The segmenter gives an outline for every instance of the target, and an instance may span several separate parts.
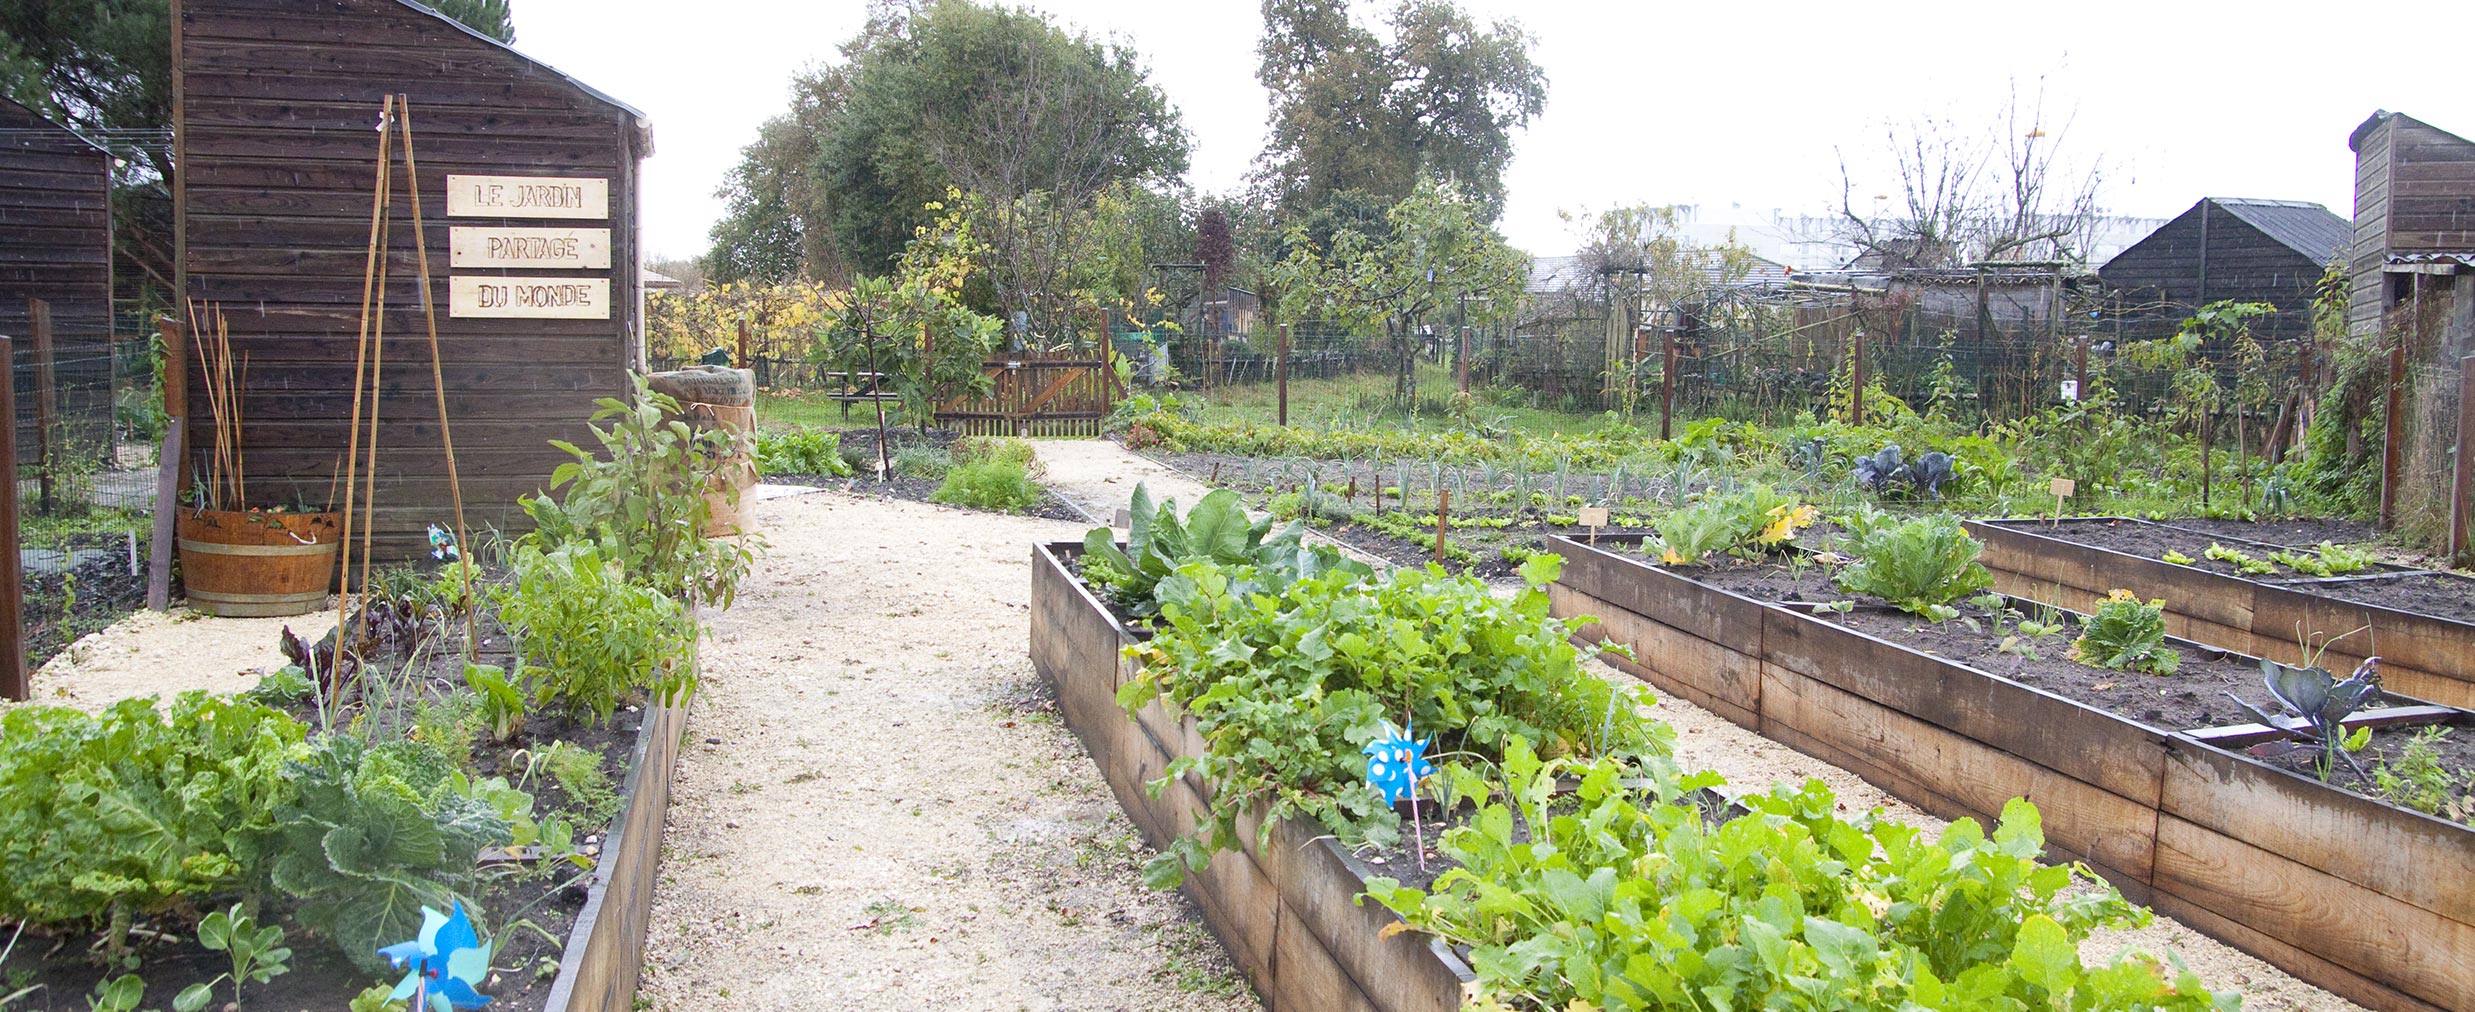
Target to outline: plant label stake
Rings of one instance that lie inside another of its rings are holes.
[[[1115,511],[1113,519],[1113,526],[1122,529],[1131,529],[1132,515],[1128,508],[1120,508]]]
[[[2049,487],[2056,500],[2056,506],[2053,516],[2053,523],[2058,526],[2060,516],[2064,509],[2064,500],[2076,493],[2076,483],[2074,479],[2057,477],[2052,480]]]
[[[1588,541],[1594,544],[1600,529],[1609,523],[1610,510],[1605,507],[1581,507],[1578,512],[1577,522],[1589,530]]]

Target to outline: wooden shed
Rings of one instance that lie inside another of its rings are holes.
[[[194,301],[217,304],[231,325],[233,354],[247,356],[243,446],[252,498],[329,502],[347,441],[378,151],[376,127],[385,96],[402,93],[409,102],[447,404],[468,516],[474,530],[526,528],[516,497],[540,489],[563,456],[550,439],[581,440],[595,398],[620,395],[642,361],[637,162],[651,153],[650,125],[639,111],[428,9],[402,0],[174,0],[175,121],[181,286]],[[395,156],[395,223],[388,255],[375,531],[380,561],[422,552],[425,527],[452,519],[400,146]],[[190,429],[206,427],[206,405],[191,397]]]
[[[31,463],[40,448],[35,424],[38,374],[29,316],[30,300],[44,301],[51,319],[53,378],[59,418],[60,451],[107,460],[111,452],[113,239],[111,203],[112,155],[15,101],[0,98],[0,333],[15,338],[18,417],[14,427],[20,461]]]
[[[2345,256],[2352,226],[2323,205],[2300,201],[2206,198],[2104,264],[2097,273],[2116,303],[2126,308],[2123,336],[2134,341],[2168,336],[2197,309],[2226,299],[2275,305],[2278,313],[2253,325],[2255,339],[2299,339],[2310,332],[2316,286],[2332,263]]]
[[[2467,351],[2470,282],[2462,280],[2466,262],[2475,259],[2475,142],[2399,113],[2378,111],[2355,129],[2349,143],[2356,155],[2356,195],[2349,312],[2349,330],[2358,333],[2376,332],[2389,312],[2415,299],[2420,283],[2426,305],[2450,303],[2450,348]]]

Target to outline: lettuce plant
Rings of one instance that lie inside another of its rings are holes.
[[[1871,594],[1914,614],[1940,622],[1958,614],[1949,603],[1991,587],[1994,578],[1977,560],[1983,546],[1967,534],[1954,517],[1936,514],[1893,524],[1873,519],[1851,526],[1854,541],[1850,548],[1858,560],[1842,569],[1836,577],[1839,587],[1852,593]]]
[[[2164,644],[2167,635],[2162,600],[2143,602],[2127,590],[2116,589],[2083,624],[2082,635],[2071,645],[2074,660],[2116,670],[2126,669],[2169,676],[2179,669],[2180,653]]]

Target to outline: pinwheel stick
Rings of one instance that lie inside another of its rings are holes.
[[[1426,872],[1425,849],[1423,839],[1423,821],[1420,813],[1415,765],[1414,759],[1410,768],[1411,778],[1409,796],[1413,819],[1413,829],[1417,860],[1421,873]],[[1408,704],[1405,703],[1404,723],[1405,733],[1414,714]]]

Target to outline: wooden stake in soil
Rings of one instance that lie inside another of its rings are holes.
[[[25,665],[22,618],[22,595],[23,579],[19,546],[16,442],[13,431],[0,440],[0,474],[8,478],[4,495],[0,495],[0,537],[5,539],[7,548],[0,551],[0,698],[22,702],[32,697]],[[8,419],[13,429],[15,410],[13,339],[0,335],[0,419]]]
[[[465,517],[458,466],[445,394],[430,263],[426,243],[426,230],[409,109],[409,96],[396,95],[406,181],[415,235],[421,305],[426,329],[440,434],[454,516],[458,563],[471,544]],[[466,629],[465,656],[468,661],[475,657],[477,621],[470,564],[460,564]],[[741,358],[744,367],[746,338],[744,321],[741,330]]]
[[[353,543],[360,452],[361,416],[367,385],[367,368],[371,343],[371,332],[381,300],[384,225],[390,192],[391,132],[387,129],[394,114],[394,95],[387,95],[383,101],[378,127],[379,143],[356,356],[351,418],[345,460],[344,491],[341,518],[336,637],[333,670],[323,682],[334,681],[330,688],[340,689],[339,671],[348,640],[346,626]]]
[[[2467,566],[2470,556],[2470,532],[2475,529],[2475,355],[2461,358],[2461,384],[2458,438],[2454,464],[2449,544],[2451,557],[2456,565]]]
[[[57,434],[58,416],[56,376],[54,362],[52,319],[48,303],[40,299],[28,299],[29,326],[35,362],[35,382],[38,482],[41,509],[48,515],[56,509],[55,488],[55,470],[62,448]]]
[[[182,441],[186,419],[180,415],[171,415],[166,422],[166,431],[160,448],[150,550],[147,590],[147,608],[160,612],[168,611],[170,578],[173,557],[181,462],[187,451]]]
[[[1288,425],[1288,398],[1291,327],[1285,323],[1281,327],[1281,331],[1277,349],[1277,421],[1282,428]]]

